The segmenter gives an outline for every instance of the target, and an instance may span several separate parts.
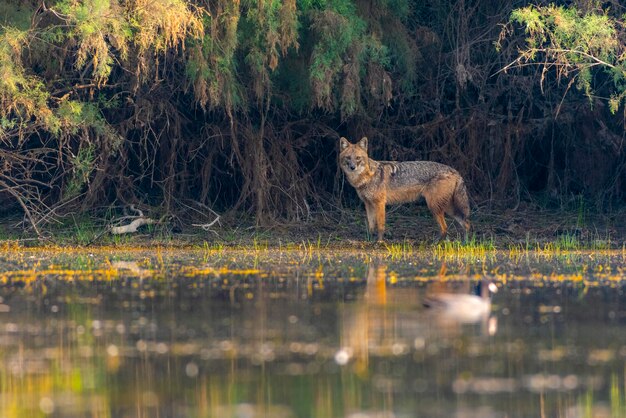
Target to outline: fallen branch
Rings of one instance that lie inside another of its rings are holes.
[[[217,216],[212,222],[203,224],[192,224],[192,226],[199,227],[206,231],[209,231],[210,229],[214,224],[219,222],[220,218],[220,217],[218,214]]]
[[[111,227],[110,233],[115,235],[119,234],[132,233],[136,232],[138,228],[144,225],[154,224],[158,222],[150,218],[142,217],[138,217],[140,218],[134,219],[130,224],[119,226]]]

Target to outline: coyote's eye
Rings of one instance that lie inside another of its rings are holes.
[[[356,160],[357,164],[358,163],[362,162],[362,158],[361,157],[357,157]]]

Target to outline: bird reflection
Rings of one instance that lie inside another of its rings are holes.
[[[494,335],[497,330],[497,321],[495,316],[491,316],[491,297],[497,290],[497,286],[485,278],[473,286],[469,278],[453,282],[435,279],[427,285],[426,292],[423,286],[410,287],[393,285],[390,279],[395,273],[387,271],[387,265],[380,262],[373,262],[368,265],[366,287],[354,303],[344,305],[341,312],[341,349],[336,353],[335,361],[341,365],[354,361],[357,372],[367,373],[370,355],[382,356],[407,354],[414,348],[420,349],[439,339],[459,336],[466,333],[476,333],[476,329],[466,327],[475,324],[480,324],[479,335]],[[441,274],[446,275],[444,266]]]
[[[485,334],[494,335],[497,330],[497,322],[496,317],[491,317],[491,303],[492,295],[498,292],[497,286],[492,282],[484,278],[476,284],[472,292],[468,293],[470,285],[469,278],[463,282],[465,293],[454,292],[449,284],[434,284],[423,301],[424,307],[428,308],[436,323],[443,329],[449,330],[463,324],[481,324]]]

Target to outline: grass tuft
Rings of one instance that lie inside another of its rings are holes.
[[[392,259],[397,258],[403,258],[413,253],[414,249],[413,244],[406,239],[399,243],[389,243],[385,242],[384,246],[388,254]]]
[[[483,255],[487,252],[492,252],[497,250],[492,236],[487,240],[478,240],[474,234],[470,239],[466,241],[444,241],[437,244],[433,247],[433,255],[438,257],[453,256],[478,256]]]

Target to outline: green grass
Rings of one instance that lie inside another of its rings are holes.
[[[437,244],[433,247],[433,253],[438,256],[454,254],[465,255],[475,255],[481,253],[496,251],[497,249],[493,237],[486,239],[477,239],[475,235],[474,235],[466,241],[461,241],[457,240],[453,241],[444,241]]]
[[[114,245],[119,246],[124,245],[128,245],[132,243],[132,235],[128,234],[107,234],[107,236],[104,240],[110,242]]]
[[[582,249],[583,245],[580,240],[575,234],[571,233],[566,233],[558,236],[554,242],[550,242],[545,245],[544,251],[577,251]]]
[[[13,231],[7,231],[5,228],[1,227],[0,230],[0,241],[15,241],[20,239],[20,238],[19,234]]]
[[[87,216],[81,216],[79,217],[73,216],[60,226],[59,224],[58,238],[62,241],[66,241],[74,245],[90,245],[103,229],[98,226],[94,223],[93,219]]]
[[[602,236],[597,233],[586,239],[581,239],[579,235],[573,232],[567,232],[560,235],[555,239],[545,242],[533,241],[528,235],[524,244],[514,244],[509,246],[509,250],[515,252],[528,252],[532,251],[553,252],[582,251],[603,251],[612,249],[612,241],[610,235]]]
[[[256,235],[254,235],[252,241],[252,247],[254,251],[261,251],[268,250],[269,248],[269,242],[266,240],[262,240]]]
[[[210,243],[206,241],[203,241],[202,246],[203,250],[206,252],[223,252],[225,248],[224,244],[220,242],[215,243],[215,242]]]
[[[494,240],[491,238],[485,240],[476,238],[476,236],[472,236],[469,240],[465,241],[456,240],[450,241],[446,240],[433,245],[430,245],[427,241],[422,242],[416,246],[412,241],[406,239],[401,242],[384,242],[383,245],[388,255],[392,258],[402,258],[417,252],[424,252],[431,251],[434,256],[438,257],[454,255],[465,255],[469,256],[483,254],[487,252],[493,252],[497,250]]]
[[[387,251],[388,255],[392,258],[401,258],[408,255],[413,253],[415,249],[414,248],[413,244],[406,239],[399,243],[390,243],[384,242],[384,246]]]

